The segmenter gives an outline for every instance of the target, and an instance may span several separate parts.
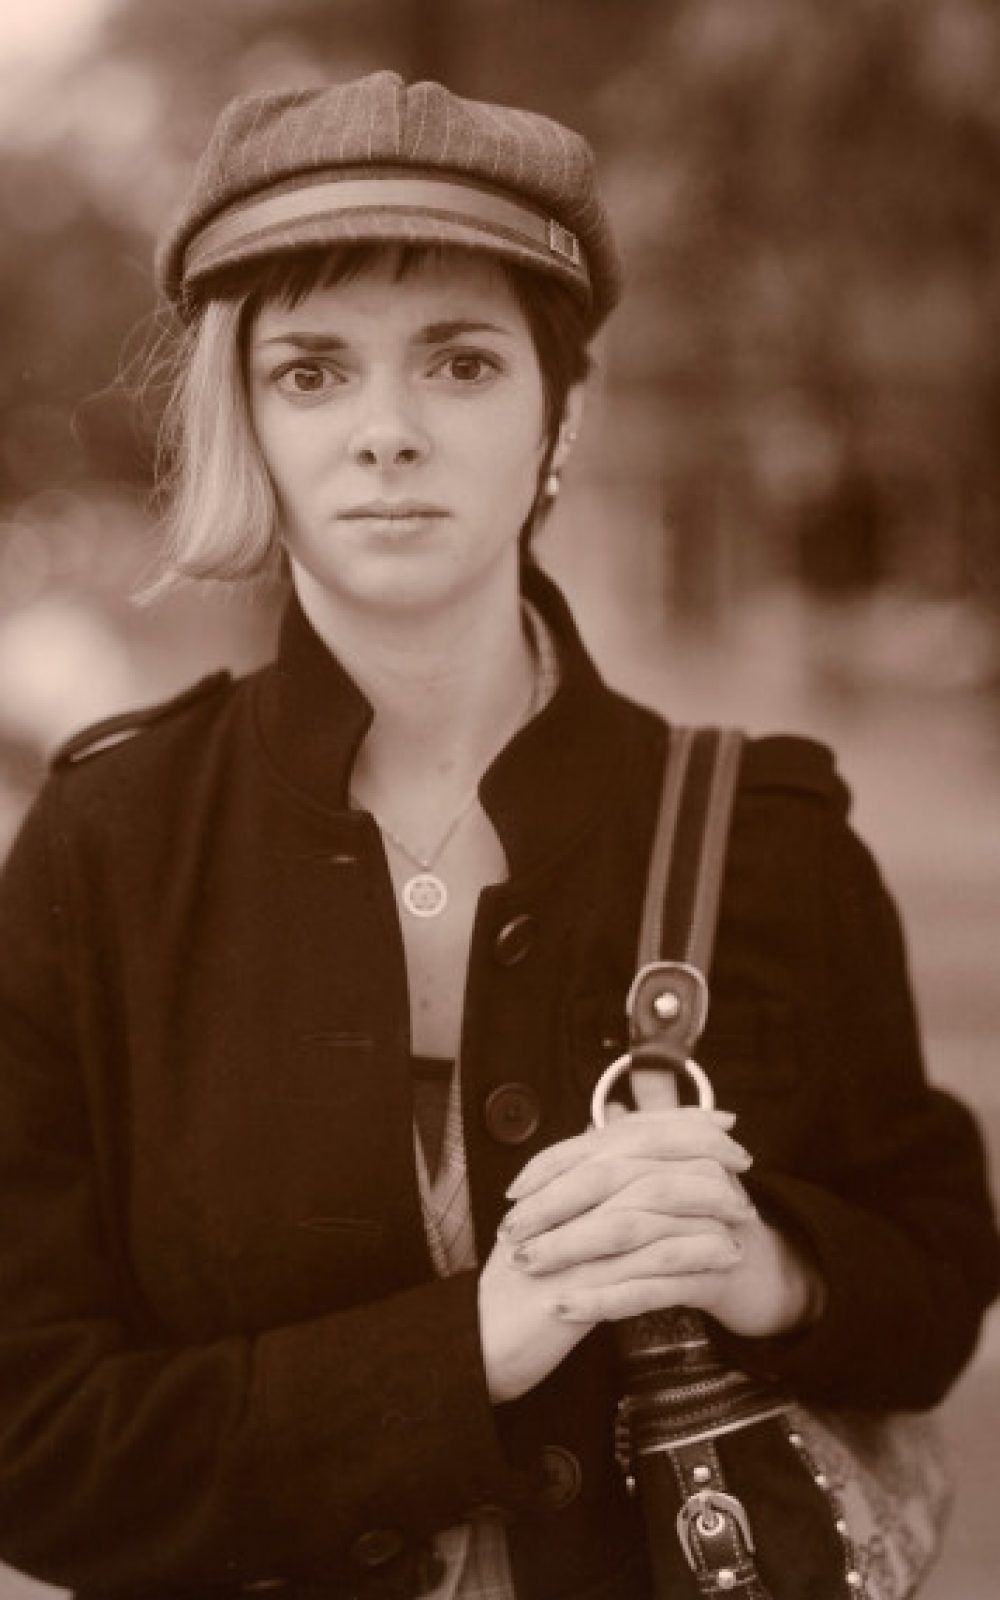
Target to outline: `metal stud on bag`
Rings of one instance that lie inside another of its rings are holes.
[[[635,1036],[637,1013],[641,1010],[648,1022],[639,1032],[648,1032],[648,1023],[654,1019],[664,1034],[689,1045],[701,1034],[708,1008],[707,986],[701,971],[685,963],[673,962],[652,962],[642,967],[633,981],[626,1002],[626,1010]],[[635,1066],[650,1064],[637,1062],[631,1049],[613,1060],[598,1079],[591,1101],[591,1116],[594,1127],[605,1127],[608,1098],[615,1085]],[[714,1109],[715,1101],[712,1085],[703,1068],[693,1058],[685,1056],[682,1062],[674,1062],[665,1057],[656,1061],[663,1069],[686,1074],[694,1086],[699,1108]]]

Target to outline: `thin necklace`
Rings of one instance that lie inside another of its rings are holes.
[[[406,879],[399,893],[403,906],[416,919],[436,918],[445,910],[449,901],[448,887],[442,877],[432,869],[478,799],[479,779],[463,800],[433,847],[422,854],[409,845],[375,811],[370,812],[382,834],[402,855],[420,870]],[[502,748],[519,728],[529,721],[537,709],[540,686],[537,655],[535,653],[529,696],[498,748]]]
[[[436,917],[446,908],[449,897],[447,886],[442,878],[433,871],[433,867],[478,798],[478,782],[448,824],[444,832],[430,852],[422,855],[410,847],[376,813],[372,814],[383,835],[403,855],[421,870],[407,879],[402,886],[401,900],[408,913],[418,918]]]

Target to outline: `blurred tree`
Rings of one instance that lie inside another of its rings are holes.
[[[665,9],[642,62],[608,88],[619,140],[642,153],[620,208],[644,314],[627,320],[615,348],[618,378],[641,406],[669,395],[656,454],[646,429],[624,425],[614,437],[620,472],[656,474],[688,560],[740,576],[746,566],[718,561],[700,517],[687,522],[685,507],[707,503],[690,481],[737,480],[741,538],[753,526],[787,560],[798,510],[840,489],[829,481],[841,472],[867,477],[875,499],[928,500],[954,507],[970,477],[977,485],[979,545],[985,521],[995,535],[1000,488],[992,405],[1000,364],[997,323],[1000,163],[1000,11],[987,0],[850,0],[833,9],[820,0],[688,0]],[[936,531],[937,544],[956,548],[954,558],[922,563],[920,541],[902,534],[896,543],[915,575],[953,586],[970,567],[957,553],[970,540],[971,520],[953,514]]]
[[[126,417],[116,421],[109,431],[101,425],[102,394],[113,381],[123,332],[149,308],[145,252],[136,237],[102,212],[58,156],[14,154],[0,164],[0,338],[5,357],[0,373],[0,502],[17,502],[41,489],[80,483],[96,475],[135,484],[148,477],[149,464]]]

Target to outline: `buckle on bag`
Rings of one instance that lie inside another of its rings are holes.
[[[699,1565],[692,1538],[692,1530],[702,1538],[711,1539],[724,1530],[728,1517],[734,1522],[743,1540],[747,1553],[753,1555],[754,1543],[746,1512],[741,1502],[735,1497],[720,1490],[707,1489],[694,1492],[681,1507],[676,1519],[678,1538],[691,1570],[697,1572]]]

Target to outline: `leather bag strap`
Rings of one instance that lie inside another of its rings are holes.
[[[661,786],[659,809],[650,856],[638,942],[637,965],[638,969],[660,958],[662,953],[666,895],[674,853],[674,843],[696,730],[686,727],[676,727],[670,731]]]
[[[617,1082],[629,1074],[637,1103],[664,1097],[664,1069],[693,1082],[699,1103],[710,1108],[714,1101],[710,1082],[691,1055],[709,1012],[707,977],[719,908],[727,844],[744,740],[740,730],[677,727],[669,735],[638,939],[638,969],[627,999],[630,1050],[605,1069],[593,1093],[592,1115],[595,1125],[603,1125],[608,1097]]]
[[[638,947],[638,967],[666,958],[689,964],[707,977],[714,941],[732,812],[745,737],[740,730],[678,727],[671,732],[661,791],[660,811],[652,847]]]

